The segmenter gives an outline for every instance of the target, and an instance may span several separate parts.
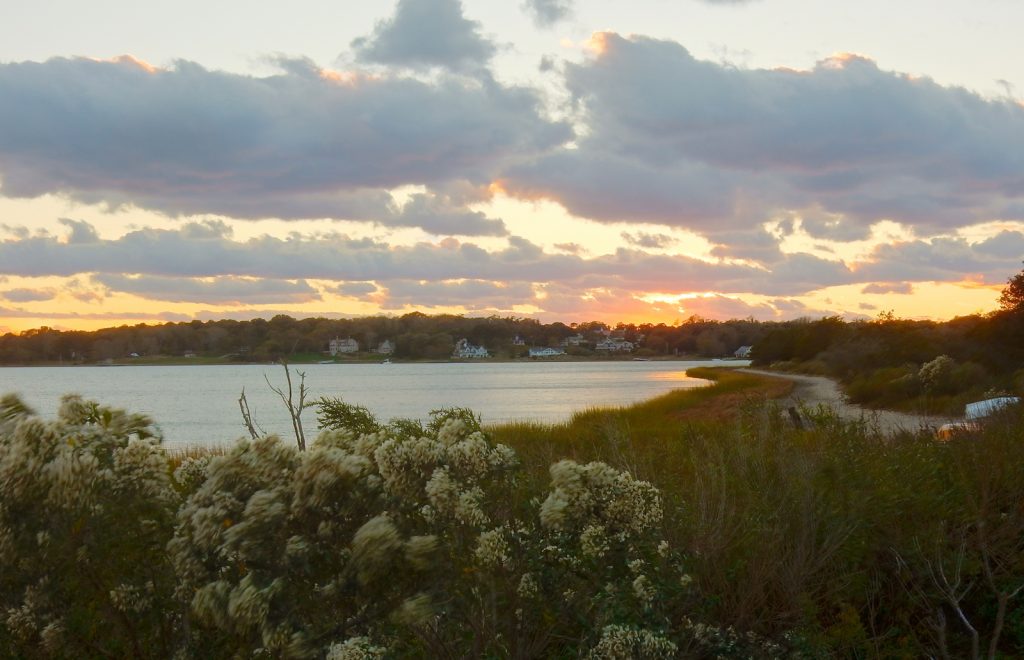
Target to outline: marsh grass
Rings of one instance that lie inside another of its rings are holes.
[[[926,432],[887,435],[865,422],[846,422],[825,408],[802,410],[809,428],[797,430],[772,400],[787,393],[786,382],[722,370],[689,371],[716,381],[710,388],[674,392],[632,407],[586,410],[562,425],[512,424],[489,429],[497,441],[513,446],[523,461],[526,488],[533,492],[546,486],[546,466],[562,458],[603,461],[653,483],[665,498],[665,539],[684,551],[700,595],[691,616],[769,635],[796,630],[812,646],[851,656],[885,655],[902,645],[906,653],[941,652],[936,613],[944,611],[946,647],[969,654],[968,634],[929,576],[937,547],[948,557],[967,538],[965,553],[973,558],[972,595],[964,599],[980,629],[995,627],[1000,594],[1024,580],[1024,536],[1012,536],[1024,519],[1024,424],[1019,413],[1006,415],[979,432],[941,444]],[[1024,607],[1008,602],[1004,619],[1016,622],[1002,632],[1001,645],[1024,652]],[[978,527],[999,528],[1000,551],[982,551]],[[1001,579],[990,580],[984,575],[985,553],[1000,554]],[[930,594],[925,599],[906,583],[907,568],[893,558],[915,556],[914,587]],[[1003,584],[1003,591],[984,585],[988,582]]]

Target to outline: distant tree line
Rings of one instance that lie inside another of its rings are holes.
[[[873,321],[845,322],[837,316],[813,321],[803,320],[773,325],[754,345],[752,356],[754,363],[831,376],[843,382],[847,396],[855,402],[873,406],[924,409],[939,413],[962,413],[964,403],[975,398],[1024,392],[1024,276],[1024,272],[1009,280],[1000,299],[1001,308],[989,314],[958,317],[946,322],[903,320],[885,312]]]
[[[732,355],[740,346],[753,345],[776,324],[748,320],[714,321],[694,316],[677,325],[655,324],[553,323],[542,323],[536,319],[513,317],[466,317],[458,315],[428,315],[416,312],[396,317],[380,316],[345,319],[309,318],[299,320],[283,314],[267,319],[199,321],[153,325],[122,326],[93,331],[64,331],[46,327],[0,336],[0,364],[67,363],[92,363],[126,358],[135,354],[143,358],[192,356],[250,361],[308,357],[326,353],[331,339],[351,337],[359,342],[360,352],[367,353],[388,339],[394,344],[394,357],[402,359],[444,359],[451,356],[455,343],[462,338],[488,349],[495,357],[525,357],[529,347],[561,346],[567,338],[582,335],[582,344],[565,346],[567,354],[585,356],[598,354],[593,346],[608,334],[635,344],[634,355],[647,356],[681,355],[686,356],[719,357]]]

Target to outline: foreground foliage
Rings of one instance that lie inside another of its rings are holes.
[[[326,400],[320,416],[328,428],[303,452],[272,437],[240,441],[220,455],[168,456],[151,421],[68,396],[56,421],[43,421],[12,396],[0,408],[0,655],[7,657],[591,657],[600,658],[893,656],[1018,654],[1024,652],[1024,516],[1019,485],[1024,482],[1024,424],[1019,413],[1008,413],[981,432],[941,445],[926,434],[883,437],[865,424],[846,424],[822,411],[810,411],[815,428],[797,431],[758,396],[774,385],[751,376],[725,373],[716,389],[672,394],[633,408],[591,411],[558,426],[514,425],[485,431],[469,410],[437,410],[430,423],[378,422],[370,416],[346,414],[344,402]],[[732,417],[715,417],[730,402]]]

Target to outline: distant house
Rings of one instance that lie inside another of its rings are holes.
[[[474,359],[491,357],[486,348],[474,345],[464,338],[457,341],[453,355],[454,358],[467,359]]]
[[[531,347],[529,350],[529,357],[534,358],[541,358],[558,356],[566,354],[565,353],[564,349],[559,348],[541,347]]]
[[[525,341],[522,337],[517,334],[518,335],[515,335],[512,341],[512,344],[517,346],[521,346],[525,345]]]
[[[391,355],[395,349],[395,344],[391,341],[385,338],[373,351],[378,354]]]
[[[561,340],[560,345],[565,347],[572,346],[580,346],[587,342],[582,334],[576,334]]]
[[[740,347],[735,351],[734,355],[736,358],[747,359],[751,357],[752,346],[745,345]]]
[[[183,355],[186,358],[194,358],[196,357],[196,353],[194,351],[190,350],[186,350]]]
[[[331,340],[329,346],[329,353],[333,356],[340,354],[346,354],[357,353],[359,350],[359,345],[357,341],[349,337],[349,338],[342,339],[336,338]]]
[[[635,348],[633,343],[623,339],[613,338],[607,338],[595,344],[595,349],[599,351],[618,352],[630,352]]]

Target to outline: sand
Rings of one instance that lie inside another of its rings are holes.
[[[840,388],[834,380],[825,377],[793,374],[752,369],[739,369],[744,372],[791,380],[795,385],[793,391],[779,402],[783,407],[800,406],[816,407],[821,404],[831,407],[842,419],[855,420],[863,420],[887,433],[904,430],[909,431],[917,431],[923,429],[935,430],[944,424],[958,420],[952,418],[883,410],[867,409],[847,401]]]

